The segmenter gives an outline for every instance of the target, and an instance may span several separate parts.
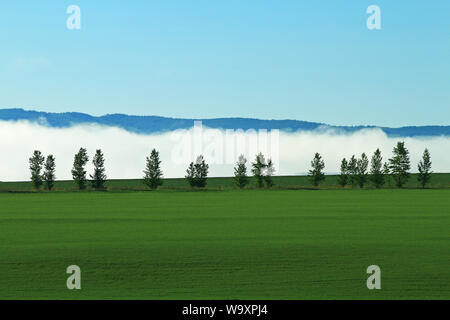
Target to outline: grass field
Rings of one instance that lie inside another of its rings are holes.
[[[450,190],[416,190],[410,189],[356,190],[228,190],[220,192],[66,192],[44,193],[0,193],[0,299],[38,299],[256,299],[450,299]],[[69,291],[66,287],[66,267],[73,264],[80,265],[82,272],[82,290]],[[381,266],[382,289],[369,291],[366,286],[366,268],[373,264]]]
[[[312,188],[311,183],[307,176],[275,176],[273,179],[275,184],[274,189],[299,189]],[[108,180],[106,186],[109,191],[128,191],[132,190],[139,191],[149,190],[140,179],[129,179],[127,180]],[[225,190],[236,189],[232,178],[228,177],[219,178],[208,178],[207,189],[214,190]],[[0,182],[0,192],[17,191],[32,191],[33,189],[31,182]],[[434,173],[431,182],[427,188],[441,189],[442,188],[450,188],[450,173]],[[159,189],[168,190],[191,190],[185,179],[164,179],[164,185]],[[337,176],[333,175],[327,175],[325,179],[321,184],[321,188],[330,189],[341,189],[337,181]],[[76,187],[73,181],[56,181],[55,188],[56,191],[75,191]],[[410,178],[404,187],[407,188],[420,188],[416,174],[411,174]],[[256,188],[256,181],[252,179],[250,185],[246,188],[251,189]],[[390,185],[385,185],[384,188],[396,188],[393,180]],[[369,181],[365,187],[367,189],[374,189]]]

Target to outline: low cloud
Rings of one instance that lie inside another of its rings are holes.
[[[28,159],[35,149],[42,151],[44,155],[53,154],[56,158],[56,175],[58,179],[71,179],[71,171],[74,155],[81,146],[87,148],[91,159],[96,149],[102,149],[106,158],[106,166],[108,178],[113,179],[141,178],[146,159],[153,147],[160,151],[162,166],[165,177],[184,177],[187,164],[196,154],[195,142],[191,141],[195,129],[151,135],[135,134],[119,128],[94,125],[80,125],[69,128],[51,128],[42,123],[33,123],[25,121],[13,122],[0,121],[0,181],[16,181],[29,180]],[[254,145],[255,132],[243,132],[239,133],[247,143],[247,147],[239,149],[234,145],[232,155],[226,141],[227,133],[220,130],[203,128],[204,143],[201,150],[205,153],[206,160],[210,159],[210,176],[231,176],[233,172],[233,162],[242,150],[252,162],[255,152],[262,151],[278,161],[277,175],[288,175],[305,174],[309,169],[311,160],[315,152],[321,153],[325,161],[327,173],[338,173],[341,159],[355,154],[359,156],[364,151],[370,157],[376,148],[380,148],[383,154],[384,160],[391,156],[392,149],[398,140],[404,141],[411,154],[412,171],[416,171],[418,162],[425,147],[431,151],[434,172],[450,172],[450,137],[389,138],[379,129],[362,130],[351,134],[346,134],[327,131],[290,133],[280,132],[272,138],[268,148],[260,142]],[[87,167],[88,172],[92,172],[92,164]],[[187,153],[184,157],[180,157],[180,151]],[[270,132],[267,139],[271,140]]]

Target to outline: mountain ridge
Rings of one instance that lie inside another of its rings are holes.
[[[395,128],[377,126],[373,125],[343,126],[330,125],[323,123],[288,119],[282,120],[265,120],[254,118],[230,117],[232,118],[215,118],[207,119],[195,118],[191,119],[185,118],[176,118],[157,116],[144,116],[130,115],[118,113],[99,116],[93,116],[85,113],[75,112],[71,112],[55,113],[31,110],[25,110],[21,108],[10,108],[8,109],[0,109],[0,120],[7,121],[15,121],[26,120],[47,125],[51,127],[64,128],[79,124],[94,123],[102,125],[113,126],[121,128],[134,133],[145,134],[160,133],[180,129],[187,129],[192,127],[194,121],[202,121],[203,125],[210,128],[225,129],[241,129],[245,130],[252,129],[264,129],[271,130],[276,129],[287,132],[306,131],[312,131],[320,129],[330,129],[339,131],[345,133],[350,133],[365,129],[380,129],[390,137],[442,136],[450,136],[450,126],[407,126]]]

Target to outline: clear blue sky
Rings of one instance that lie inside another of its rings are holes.
[[[268,119],[294,119],[323,122],[331,124],[371,124],[391,126],[436,124],[450,125],[450,1],[437,0],[395,1],[366,0],[294,1],[234,0],[158,1],[45,0],[39,1],[13,0],[0,4],[0,108],[17,107],[47,111],[76,111],[94,114],[119,113],[188,117],[254,117]],[[82,30],[71,31],[66,28],[66,7],[75,3],[81,8]],[[371,31],[366,28],[366,8],[373,3],[381,7],[382,30]]]

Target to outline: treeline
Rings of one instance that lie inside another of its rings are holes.
[[[369,162],[368,156],[364,153],[358,158],[353,154],[348,161],[346,158],[342,159],[338,178],[338,182],[341,187],[345,187],[350,184],[353,187],[358,186],[362,189],[369,181],[376,188],[380,188],[387,183],[390,187],[393,181],[396,187],[400,188],[404,186],[410,177],[410,172],[411,167],[410,162],[409,152],[404,142],[398,142],[393,149],[393,156],[384,163],[380,150],[376,149]],[[423,189],[428,184],[431,180],[431,158],[428,149],[425,149],[418,165],[418,172],[417,179]],[[325,178],[323,171],[325,164],[320,154],[316,153],[314,158],[311,163],[312,168],[309,172],[309,176],[313,185],[318,186]]]
[[[398,142],[393,149],[393,156],[384,163],[380,149],[376,150],[370,160],[364,152],[358,159],[354,154],[348,159],[342,159],[338,179],[339,185],[343,187],[349,186],[363,188],[368,182],[372,183],[374,187],[379,188],[388,183],[389,187],[393,183],[401,189],[410,177],[410,162],[409,153],[404,142]],[[105,173],[105,160],[102,151],[98,148],[92,160],[94,168],[93,173],[89,175],[90,179],[87,178],[86,166],[89,161],[89,157],[85,148],[81,148],[75,155],[71,172],[75,184],[79,190],[85,189],[89,183],[94,190],[104,190],[107,177]],[[263,154],[259,152],[251,164],[251,176],[248,175],[247,160],[244,156],[240,155],[234,168],[233,182],[239,188],[245,188],[250,182],[250,177],[253,176],[257,183],[258,188],[274,186],[273,177],[275,170],[273,161],[265,158]],[[49,154],[46,158],[37,149],[29,160],[31,175],[31,181],[35,189],[40,189],[43,185],[46,190],[53,190],[55,179],[55,157]],[[151,189],[156,189],[163,184],[163,175],[159,153],[154,148],[147,158],[144,170],[143,183]],[[195,162],[191,162],[187,168],[185,178],[188,184],[194,188],[204,188],[207,184],[209,166],[201,154]],[[318,187],[325,178],[325,163],[320,153],[315,153],[308,176],[313,186]],[[425,149],[421,160],[418,165],[418,172],[417,178],[423,189],[431,181],[431,160],[429,151]]]
[[[86,189],[88,182],[90,183],[92,188],[99,190],[105,189],[105,184],[107,177],[105,173],[105,161],[103,153],[100,149],[97,149],[92,161],[94,168],[94,172],[90,175],[90,180],[87,179],[85,167],[89,160],[86,148],[81,148],[74,157],[73,167],[71,171],[74,182],[79,189],[82,190]],[[55,179],[56,179],[55,172],[55,158],[53,155],[49,155],[45,158],[40,151],[36,150],[29,160],[29,167],[31,174],[31,181],[35,189],[40,189],[43,184],[46,190],[53,190]]]

